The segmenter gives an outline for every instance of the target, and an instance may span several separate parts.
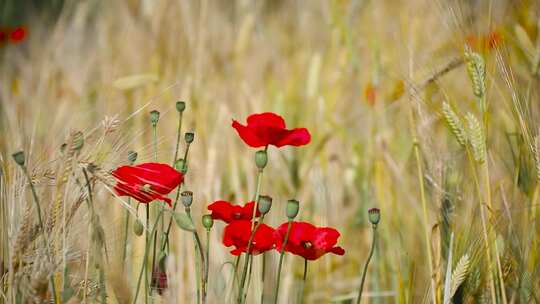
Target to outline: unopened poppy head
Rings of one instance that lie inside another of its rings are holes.
[[[306,222],[292,222],[291,228],[286,246],[285,247],[285,251],[301,256],[308,260],[316,260],[327,253],[331,253],[339,255],[344,255],[345,251],[342,247],[336,246],[340,234],[336,229],[327,227],[318,227]],[[276,248],[279,251],[282,247],[288,227],[288,223],[284,223],[275,230]]]
[[[142,203],[148,203],[155,200],[162,200],[171,206],[171,200],[165,196],[178,186],[183,180],[183,175],[167,164],[155,163],[145,163],[134,166],[122,166],[112,171],[112,175],[116,178],[117,182],[114,189],[118,196],[128,196],[133,198]]]
[[[279,147],[290,145],[291,146],[300,146],[308,144],[311,140],[311,136],[308,130],[304,128],[286,129],[286,125],[284,119],[280,116],[274,113],[266,112],[267,113],[253,114],[247,117],[247,125],[243,125],[234,119],[232,125],[235,128],[242,140],[248,145],[252,147],[264,147],[269,145],[273,145]]]
[[[227,247],[235,246],[231,253],[233,255],[239,255],[248,251],[248,244],[252,231],[252,222],[248,220],[239,220],[228,224],[225,228],[223,239],[223,244]],[[258,226],[253,238],[250,250],[249,250],[251,254],[256,255],[272,249],[275,247],[274,234],[275,230],[271,227],[263,223]]]

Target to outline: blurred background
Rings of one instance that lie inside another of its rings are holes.
[[[152,135],[148,114],[152,109],[162,112],[158,127],[158,160],[170,164],[175,150],[177,118],[175,102],[181,99],[187,103],[183,130],[195,132],[186,184],[195,194],[194,215],[203,215],[207,204],[219,199],[245,204],[255,192],[254,149],[247,148],[230,125],[233,118],[243,122],[248,114],[270,111],[283,115],[289,127],[307,127],[312,134],[312,143],[302,148],[271,148],[261,191],[275,198],[268,222],[274,227],[285,221],[284,208],[287,199],[296,198],[301,202],[300,219],[341,230],[339,244],[347,250],[344,257],[329,255],[311,263],[304,298],[306,303],[347,303],[356,296],[361,269],[370,249],[371,227],[367,219],[367,208],[381,208],[380,238],[365,286],[365,303],[429,303],[432,276],[441,295],[446,271],[450,233],[455,233],[453,265],[465,254],[471,256],[469,289],[461,288],[460,303],[478,303],[485,298],[488,277],[479,252],[483,253],[478,201],[466,153],[456,142],[440,111],[444,100],[462,114],[478,111],[463,59],[464,49],[476,51],[485,58],[490,116],[488,134],[488,161],[494,209],[492,221],[501,253],[500,276],[507,285],[507,298],[515,303],[533,303],[539,286],[536,218],[521,221],[536,203],[536,175],[533,139],[538,129],[539,1],[446,1],[442,0],[386,1],[341,0],[287,1],[209,1],[130,0],[122,1],[0,1],[0,114],[0,141],[3,268],[9,269],[10,249],[19,233],[29,194],[24,192],[25,179],[11,159],[11,153],[21,149],[27,152],[28,166],[40,193],[52,201],[61,147],[72,131],[83,131],[86,145],[78,160],[94,162],[107,171],[127,162],[127,150],[137,150],[140,162],[153,160]],[[194,276],[192,239],[184,232],[173,228],[173,254],[168,260],[169,289],[155,300],[165,303],[194,303]],[[96,184],[96,208],[105,232],[107,246],[113,261],[121,252],[124,209],[106,189]],[[223,303],[233,259],[221,244],[223,225],[217,222],[211,236],[211,262],[210,303]],[[63,248],[70,263],[83,265],[88,247],[88,212],[84,206],[75,216]],[[297,303],[303,260],[290,255],[286,260],[280,303]],[[121,303],[132,295],[135,282],[132,272],[119,276],[111,265],[107,270],[109,299]],[[129,251],[136,274],[144,240],[133,235]],[[75,294],[69,301],[81,302],[78,289],[84,274],[74,266],[70,278]],[[70,178],[64,190],[66,207],[74,204],[78,191]],[[261,283],[254,279],[248,303],[255,303]],[[425,247],[432,248],[433,266],[429,267]],[[269,273],[266,290],[273,291],[274,275]],[[427,203],[427,219],[422,211],[422,197]],[[270,258],[271,269],[275,269],[277,253]],[[429,245],[423,231],[429,231]],[[255,260],[255,274],[261,269]]]

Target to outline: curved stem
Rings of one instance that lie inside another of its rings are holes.
[[[122,262],[122,268],[124,271],[125,267],[125,263],[127,255],[127,250],[128,234],[130,217],[130,213],[129,210],[126,210],[126,215],[125,219],[124,232],[123,249]],[[127,201],[127,203],[130,207],[131,205],[131,198],[129,197]]]
[[[284,241],[281,248],[280,253],[280,257],[278,267],[277,279],[276,290],[274,300],[274,304],[277,304],[279,293],[280,282],[281,276],[281,272],[283,261],[284,256],[285,248],[287,244],[290,231],[292,227],[292,222],[293,221],[289,220],[287,228],[287,231],[285,235]]]
[[[359,304],[360,302],[363,290],[365,279],[367,272],[368,266],[373,255],[376,244],[376,236],[377,236],[376,232],[377,226],[373,224],[373,229],[372,242],[370,252],[363,269],[363,271],[360,285],[357,299],[356,304]]]
[[[210,229],[206,229],[206,246],[205,250],[206,254],[205,264],[204,271],[205,269],[204,276],[204,285],[203,294],[203,298],[206,299],[208,285],[209,271],[209,261],[210,255],[209,257],[210,239]]]
[[[299,303],[302,304],[303,302],[304,291],[307,279],[308,267],[308,260],[306,259],[304,259],[304,267],[303,278],[301,286],[300,297]]]
[[[239,303],[243,302],[244,298],[244,287],[248,271],[248,267],[252,260],[252,254],[250,253],[252,248],[252,244],[255,234],[264,218],[264,216],[263,215],[259,221],[252,230],[250,237],[248,241],[246,253],[246,259],[243,270],[242,275],[240,282],[238,301]]]
[[[145,241],[145,250],[143,260],[143,264],[139,273],[139,274],[136,291],[135,296],[133,303],[134,304],[137,302],[141,281],[143,276],[143,272],[145,272],[147,263],[146,263],[148,256],[148,242]],[[150,234],[154,234],[153,233],[157,227],[157,224],[162,215],[162,212],[159,212]],[[146,227],[148,233],[149,226]]]
[[[33,197],[33,200],[35,204],[38,217],[39,223],[40,228],[43,234],[44,243],[49,261],[52,262],[52,259],[48,240],[47,233],[44,226],[42,216],[41,209],[38,196],[34,186],[32,182],[31,177],[26,166],[23,165],[22,168],[30,186]],[[53,294],[54,303],[58,303],[56,287],[53,275],[50,278],[51,289]]]

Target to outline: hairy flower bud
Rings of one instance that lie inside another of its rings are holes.
[[[255,161],[256,165],[260,170],[264,169],[267,164],[268,159],[267,158],[267,152],[264,150],[259,150],[261,151],[257,151],[255,155]]]
[[[299,211],[299,201],[298,201],[294,199],[290,199],[292,200],[288,200],[286,207],[286,214],[289,220],[293,220],[297,215]]]
[[[193,199],[193,192],[189,191],[184,191],[181,193],[181,197],[182,203],[185,207],[189,207],[192,205]]]
[[[270,196],[262,195],[259,197],[258,208],[259,212],[263,215],[267,214],[271,208],[272,204],[272,199]]]

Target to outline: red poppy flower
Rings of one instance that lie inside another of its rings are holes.
[[[262,147],[270,145],[280,147],[288,145],[295,146],[300,146],[308,144],[310,142],[311,136],[307,129],[303,128],[287,129],[286,128],[285,122],[281,116],[268,112],[267,113],[255,114],[250,115],[247,119],[247,125],[244,126],[235,120],[233,120],[232,126],[236,129],[239,135],[245,143],[252,147]]]
[[[239,255],[247,251],[247,246],[252,232],[251,225],[252,227],[252,222],[248,220],[237,220],[239,221],[234,221],[225,227],[223,239],[223,244],[227,247],[233,246],[236,248],[231,251],[231,255]],[[251,244],[250,253],[256,255],[274,248],[274,237],[273,237],[275,230],[271,227],[263,223],[261,223],[256,231]]]
[[[134,166],[122,166],[112,171],[112,175],[118,180],[114,188],[116,192],[119,196],[129,196],[137,200],[142,203],[148,203],[156,199],[164,201],[171,206],[171,200],[165,196],[178,186],[183,180],[183,175],[167,164],[155,163],[145,163]]]
[[[206,207],[212,212],[211,215],[214,220],[221,220],[227,223],[230,223],[237,220],[251,220],[253,215],[253,210],[255,206],[255,202],[251,201],[243,206],[238,205],[234,205],[226,201],[218,200]],[[260,216],[260,213],[257,209],[256,217]]]
[[[308,260],[315,260],[327,253],[333,253],[339,255],[344,255],[345,252],[343,248],[335,246],[340,235],[340,233],[335,229],[327,227],[318,227],[306,222],[293,222],[292,224],[287,243],[285,247],[285,251],[301,256]],[[275,230],[276,248],[280,252],[287,230],[288,223],[284,223]]]
[[[10,40],[14,43],[18,43],[24,40],[26,36],[27,32],[26,28],[21,26],[14,29],[10,34]]]
[[[151,287],[152,289],[157,291],[159,295],[162,295],[168,287],[168,280],[166,272],[156,265],[152,273]]]

